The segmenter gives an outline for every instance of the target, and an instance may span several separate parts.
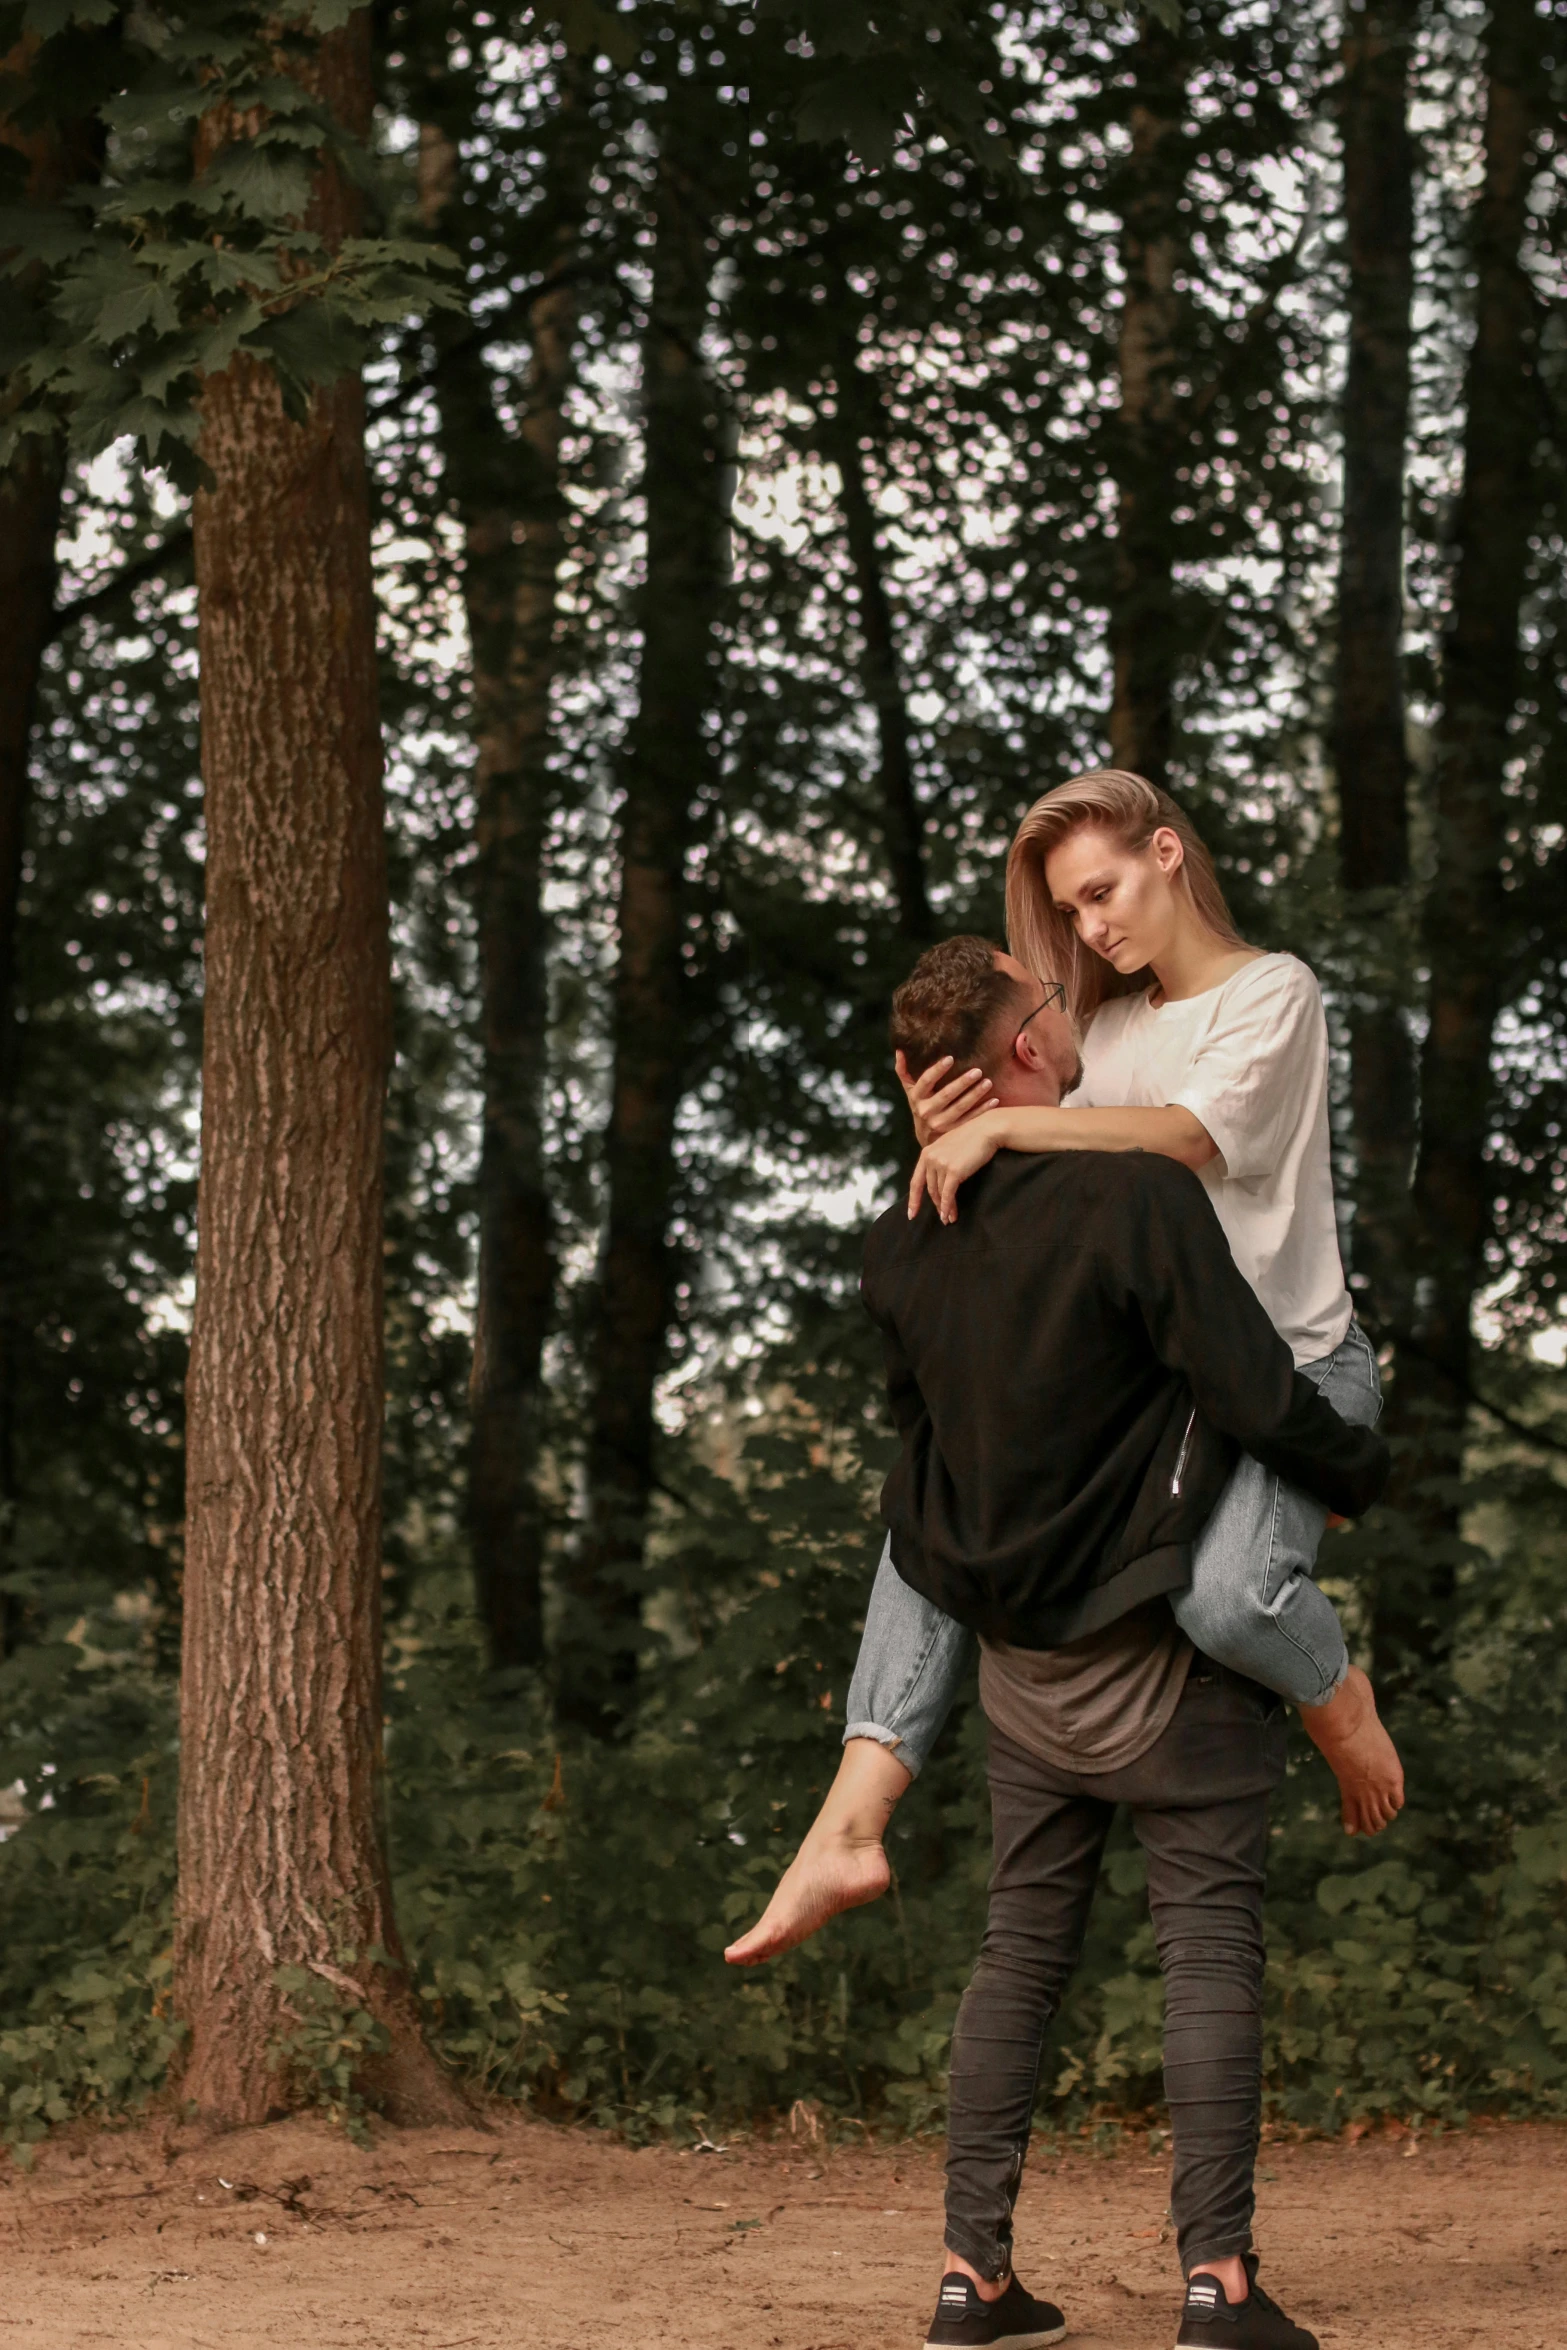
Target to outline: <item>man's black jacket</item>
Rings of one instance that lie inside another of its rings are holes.
[[[884,1337],[889,1393],[902,1451],[882,1493],[894,1564],[905,1580],[970,1629],[1022,1647],[1053,1648],[1096,1630],[1151,1597],[1189,1584],[1191,1545],[1213,1508],[1240,1447],[1339,1514],[1358,1515],[1378,1496],[1387,1475],[1387,1448],[1371,1430],[1346,1424],[1302,1376],[1234,1260],[1203,1185],[1190,1171],[1162,1155],[1080,1152],[1032,1156],[1002,1152],[961,1190],[956,1224],[943,1228],[928,1201],[911,1223],[900,1200],[875,1223],[867,1239],[861,1295]]]

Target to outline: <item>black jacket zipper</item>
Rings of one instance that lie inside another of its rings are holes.
[[[1182,1479],[1190,1451],[1197,1416],[1195,1406],[1188,1419],[1172,1477],[1170,1489],[1172,1497],[1179,1497],[1181,1490]]]

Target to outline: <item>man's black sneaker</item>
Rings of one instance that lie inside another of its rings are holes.
[[[927,2336],[926,2350],[1036,2350],[1061,2339],[1067,2329],[1061,2310],[1028,2294],[1013,2275],[1005,2292],[994,2300],[984,2301],[971,2279],[959,2272],[944,2277],[936,2313]]]
[[[1290,2321],[1256,2280],[1256,2255],[1246,2255],[1250,2291],[1246,2299],[1232,2305],[1217,2277],[1201,2273],[1189,2279],[1176,2350],[1320,2350],[1316,2336]]]

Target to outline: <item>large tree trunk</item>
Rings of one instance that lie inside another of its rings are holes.
[[[1492,1044],[1502,999],[1507,809],[1503,784],[1520,672],[1519,627],[1535,512],[1531,488],[1539,426],[1536,309],[1521,257],[1536,131],[1544,95],[1540,21],[1531,0],[1495,0],[1487,30],[1483,179],[1474,215],[1475,336],[1466,371],[1463,482],[1455,530],[1456,573],[1442,664],[1443,708],[1437,731],[1435,794],[1436,867],[1424,914],[1430,969],[1429,1024],[1420,1065],[1420,1133],[1413,1199],[1419,1280],[1411,1342],[1399,1351],[1392,1418],[1400,1442],[1392,1498],[1413,1525],[1416,1539],[1378,1583],[1375,1651],[1380,1679],[1394,1687],[1415,1685],[1442,1671],[1449,1649],[1460,1540],[1461,1478],[1472,1351],[1472,1310],[1491,1227],[1491,1191],[1484,1158],[1493,1102]]]
[[[1344,481],[1332,738],[1340,811],[1340,872],[1353,929],[1357,974],[1350,1012],[1352,1114],[1356,1165],[1353,1277],[1359,1311],[1378,1335],[1407,1328],[1410,1297],[1408,1207],[1416,1108],[1414,1045],[1400,999],[1399,896],[1410,874],[1403,670],[1403,505],[1410,394],[1414,152],[1407,119],[1410,54],[1418,17],[1417,0],[1354,0],[1346,12],[1341,103],[1350,329],[1343,411]]]
[[[543,1106],[548,1070],[549,1005],[545,857],[551,808],[551,692],[558,664],[558,576],[566,545],[559,456],[579,313],[573,270],[586,200],[584,140],[568,141],[554,209],[577,217],[557,231],[551,276],[531,307],[532,356],[524,411],[515,441],[499,423],[481,350],[465,321],[443,332],[436,378],[444,462],[464,531],[464,601],[472,649],[477,803],[476,892],[482,1014],[484,1112],[479,1183],[478,1301],[470,1398],[469,1520],[478,1600],[493,1666],[506,1671],[542,1663],[544,1522],[538,1489],[543,1356],[556,1298],[556,1250],[544,1150]],[[456,190],[457,154],[444,134],[430,125],[423,134],[421,179],[426,223],[435,228]]]
[[[216,483],[195,502],[207,860],[206,985],[197,1289],[190,1372],[176,1999],[191,2036],[183,2094],[212,2118],[242,2124],[312,2096],[307,2067],[277,2059],[312,2004],[278,1980],[291,1967],[335,2004],[372,2013],[385,2045],[364,2066],[360,2087],[400,2118],[443,2118],[459,2109],[456,2094],[425,2048],[399,1956],[383,1833],[380,1586],[382,1129],[389,1032],[387,896],[362,394],[351,378],[316,396],[303,424],[287,419],[271,373],[246,360],[204,387],[201,453]],[[369,18],[361,12],[316,50],[308,81],[339,118],[362,133],[370,116]],[[327,177],[313,216],[331,239],[345,230],[345,193]]]
[[[866,475],[865,448],[879,410],[879,399],[857,364],[857,343],[850,337],[841,342],[836,372],[837,403],[823,446],[839,472],[846,533],[855,582],[862,646],[861,679],[876,717],[878,736],[878,790],[883,816],[883,832],[900,936],[915,946],[927,944],[936,932],[925,880],[924,823],[914,778],[909,714],[901,674],[876,512]]]
[[[1118,504],[1109,633],[1114,683],[1109,727],[1112,764],[1166,785],[1171,755],[1177,646],[1172,516],[1181,430],[1174,390],[1181,305],[1176,279],[1183,251],[1184,111],[1189,65],[1180,40],[1145,10],[1133,55],[1134,87],[1130,113],[1131,153],[1121,169],[1121,247],[1125,285],[1118,344],[1120,407],[1111,442]]]
[[[677,86],[658,170],[652,295],[644,342],[646,573],[642,595],[639,705],[624,756],[612,1095],[605,1150],[608,1205],[591,1360],[593,1395],[587,1464],[586,1524],[572,1569],[558,1680],[562,1717],[606,1735],[626,1717],[634,1684],[641,1617],[643,1549],[653,1480],[654,1394],[673,1306],[674,1258],[669,1229],[676,1178],[675,1119],[687,1072],[690,985],[684,966],[688,901],[685,874],[697,805],[712,768],[705,722],[716,697],[717,632],[727,561],[727,465],[721,399],[703,357],[710,266],[700,116]]]

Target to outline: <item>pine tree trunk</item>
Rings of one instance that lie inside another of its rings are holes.
[[[313,2096],[304,2069],[277,2056],[311,2006],[279,1985],[279,1969],[298,1968],[326,2000],[371,2012],[385,2046],[362,2067],[360,2088],[399,2119],[444,2119],[461,2107],[424,2045],[400,1958],[383,1833],[380,1584],[382,1129],[389,1032],[387,901],[362,391],[351,378],[316,396],[303,424],[287,419],[271,374],[246,360],[205,385],[200,451],[217,485],[198,496],[194,515],[208,852],[202,1134],[196,1303],[190,1364],[176,1999],[191,2034],[183,2095],[217,2121],[246,2124]],[[370,113],[368,16],[321,42],[309,81],[340,118],[362,132]],[[343,192],[326,182],[314,216],[329,237],[344,232]]]
[[[579,309],[571,267],[581,238],[576,223],[556,233],[554,276],[531,305],[532,355],[524,414],[514,441],[499,423],[479,346],[465,321],[443,332],[437,376],[443,458],[465,535],[464,597],[473,661],[477,815],[476,891],[482,1016],[484,1111],[479,1182],[478,1302],[470,1396],[469,1520],[478,1600],[493,1666],[504,1671],[542,1664],[544,1521],[536,1479],[541,1435],[543,1355],[557,1290],[554,1222],[544,1158],[543,1104],[548,1072],[548,920],[544,902],[545,855],[551,808],[551,692],[557,668],[558,576],[566,545],[559,459]],[[423,134],[425,218],[434,228],[456,188],[457,152],[433,126]],[[569,140],[555,209],[586,208],[584,142]]]
[[[1359,1312],[1377,1334],[1407,1328],[1410,1302],[1408,1200],[1415,1142],[1415,1052],[1400,1000],[1398,901],[1410,872],[1403,672],[1403,506],[1410,395],[1414,155],[1407,117],[1411,49],[1418,17],[1417,0],[1353,0],[1346,13],[1341,108],[1350,331],[1343,413],[1344,482],[1332,738],[1340,811],[1340,872],[1355,936],[1357,975],[1350,1013],[1351,1099],[1356,1163],[1353,1279]]]
[[[1131,154],[1122,167],[1121,252],[1126,280],[1118,345],[1120,405],[1111,443],[1118,504],[1109,632],[1114,682],[1109,728],[1112,764],[1166,785],[1173,739],[1176,638],[1173,525],[1180,427],[1174,391],[1181,298],[1175,282],[1184,247],[1180,202],[1184,180],[1184,113],[1188,65],[1178,38],[1145,11],[1133,55],[1135,82],[1130,114]]]
[[[891,605],[887,592],[877,518],[866,475],[864,451],[877,405],[874,387],[867,384],[858,366],[853,340],[840,346],[837,369],[837,413],[823,443],[840,476],[845,527],[857,595],[862,650],[861,679],[876,718],[878,737],[878,788],[883,814],[883,830],[900,937],[920,946],[934,938],[935,926],[926,886],[923,838],[924,822],[914,780],[909,713],[900,673]]]
[[[1417,1541],[1379,1582],[1375,1617],[1378,1676],[1392,1688],[1428,1682],[1448,1657],[1460,1541],[1461,1479],[1472,1351],[1472,1312],[1492,1225],[1485,1148],[1493,1107],[1492,1045],[1503,998],[1508,810],[1503,784],[1520,675],[1520,618],[1536,510],[1531,493],[1539,426],[1536,305],[1521,259],[1536,133],[1546,88],[1534,0],[1495,0],[1487,30],[1483,179],[1474,215],[1475,335],[1466,371],[1463,482],[1456,523],[1454,598],[1442,658],[1443,706],[1436,739],[1435,822],[1436,869],[1424,912],[1430,974],[1428,1030],[1420,1063],[1420,1138],[1412,1195],[1420,1281],[1411,1344],[1400,1349],[1391,1418],[1399,1444],[1392,1499],[1414,1524]]]
[[[674,1303],[675,1257],[669,1231],[676,1182],[675,1123],[687,1071],[691,988],[683,966],[688,898],[685,876],[697,805],[712,773],[706,721],[716,696],[717,631],[727,562],[726,457],[720,396],[703,360],[709,278],[700,117],[692,99],[677,89],[658,171],[652,296],[644,341],[646,572],[642,595],[639,703],[624,758],[617,961],[613,995],[614,1071],[605,1153],[608,1204],[591,1359],[593,1395],[587,1465],[586,1523],[571,1574],[558,1680],[562,1718],[606,1736],[627,1716],[635,1683],[648,1507],[653,1488],[654,1396]]]

